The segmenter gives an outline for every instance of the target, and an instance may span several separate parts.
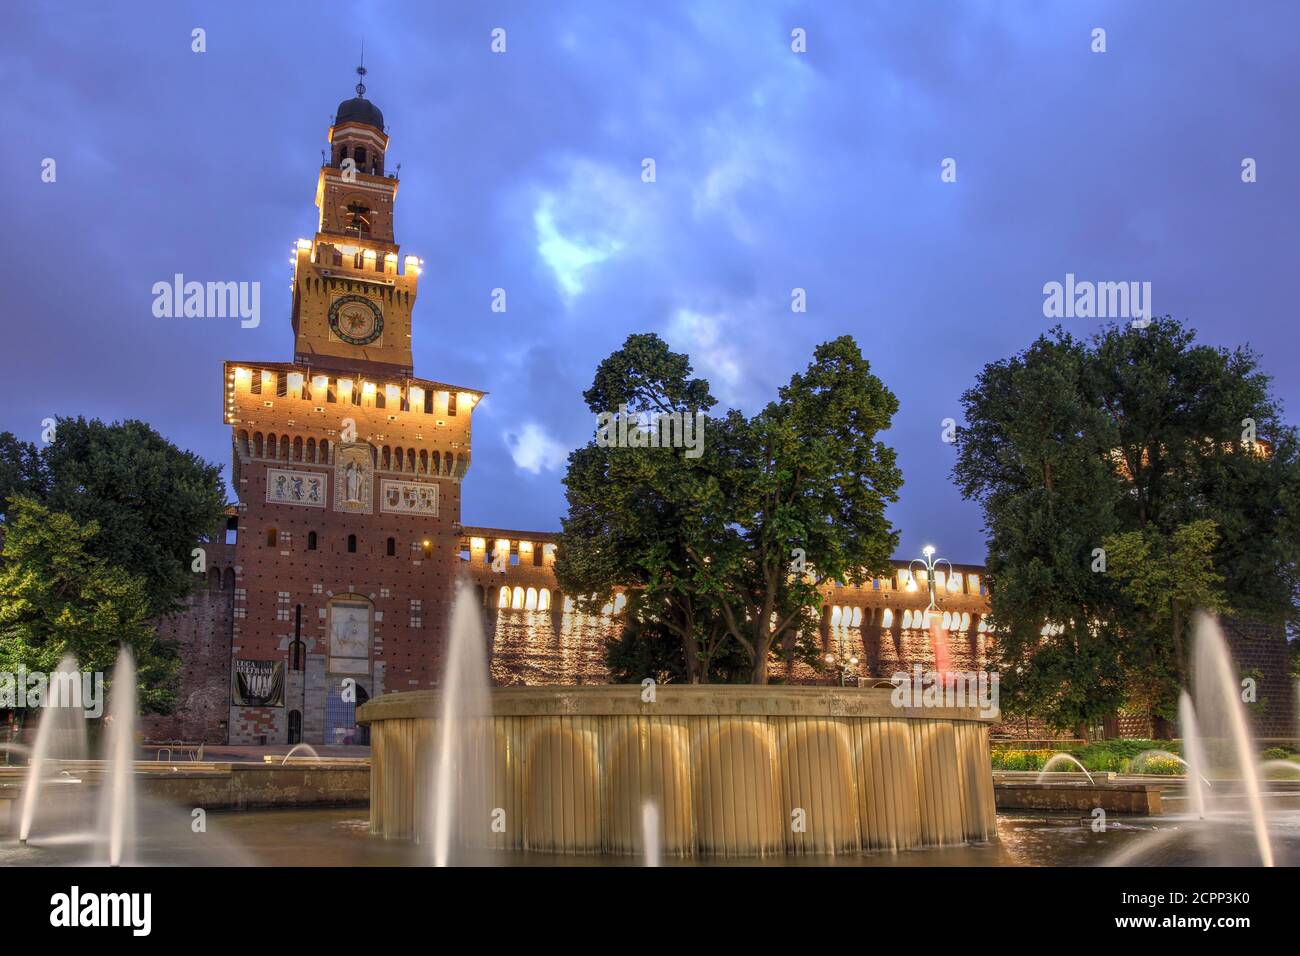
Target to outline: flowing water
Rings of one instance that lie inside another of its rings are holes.
[[[658,807],[651,801],[646,801],[642,808],[642,836],[645,866],[659,867],[661,859],[660,832]]]
[[[107,777],[100,790],[100,833],[107,850],[108,864],[115,867],[131,862],[135,844],[135,730],[137,711],[137,699],[134,660],[130,648],[123,647],[119,652],[109,696],[106,761]]]
[[[1090,783],[1095,783],[1094,779],[1081,762],[1071,754],[1065,753],[1055,753],[1045,763],[1037,778],[1035,783],[1042,783],[1055,765],[1059,763],[1072,763],[1087,776]]]
[[[1173,844],[1194,855],[1198,862],[1211,864],[1230,863],[1240,865],[1243,846],[1251,849],[1252,862],[1268,867],[1274,866],[1274,847],[1270,827],[1291,826],[1291,817],[1276,812],[1272,821],[1264,808],[1254,741],[1250,734],[1239,680],[1219,623],[1203,612],[1196,616],[1192,647],[1191,690],[1180,697],[1180,720],[1188,771],[1187,780],[1194,816],[1187,827],[1161,831],[1135,841],[1110,861],[1112,865],[1128,865],[1157,855]],[[1207,806],[1204,791],[1208,777],[1233,780],[1237,786],[1223,788],[1213,808]]]
[[[1193,799],[1193,809],[1199,819],[1204,820],[1206,813],[1205,789],[1209,786],[1206,776],[1207,762],[1192,700],[1187,691],[1183,690],[1180,694],[1179,713],[1183,736],[1188,772],[1188,783]]]
[[[292,747],[285,755],[282,761],[282,766],[299,751],[306,751],[313,759],[318,760],[320,759],[319,755],[315,749],[309,744],[305,743],[299,743]]]
[[[485,798],[490,754],[488,733],[491,714],[486,644],[479,608],[472,589],[464,584],[457,589],[452,611],[445,669],[441,681],[441,710],[435,731],[434,776],[431,815],[433,864],[440,867],[450,864],[453,844],[485,842],[491,826],[491,813]]]
[[[85,759],[86,753],[86,712],[81,701],[68,700],[66,695],[54,692],[54,687],[65,688],[73,679],[80,684],[81,677],[74,658],[68,654],[60,662],[51,680],[50,692],[41,710],[35,743],[31,752],[23,795],[19,831],[20,842],[27,843],[38,811],[42,807],[41,794],[51,778],[59,775],[61,761]]]

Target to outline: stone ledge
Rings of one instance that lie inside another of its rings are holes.
[[[641,685],[503,687],[491,689],[493,716],[763,716],[854,717],[953,720],[993,723],[998,715],[982,716],[979,707],[894,707],[888,688],[838,688],[779,685],[657,685],[655,703],[641,701]],[[357,722],[364,724],[382,720],[438,717],[441,697],[440,691],[408,691],[376,697],[357,709]]]

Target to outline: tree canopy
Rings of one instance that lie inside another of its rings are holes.
[[[959,429],[954,479],[965,496],[981,502],[988,539],[988,573],[1002,679],[1003,709],[1038,714],[1062,730],[1115,714],[1140,682],[1153,715],[1171,716],[1182,671],[1182,638],[1192,606],[1232,609],[1277,622],[1296,620],[1300,517],[1300,464],[1295,430],[1285,424],[1256,357],[1248,348],[1220,349],[1196,343],[1193,331],[1167,316],[1142,329],[1112,324],[1085,342],[1058,327],[1014,357],[987,365],[963,397],[966,425]]]
[[[0,436],[0,508],[7,508],[10,495],[25,494],[56,512],[69,515],[79,526],[95,526],[95,534],[85,543],[86,551],[144,580],[150,616],[158,617],[176,610],[198,581],[191,569],[191,553],[199,539],[213,532],[221,524],[225,506],[225,491],[219,467],[173,445],[144,422],[131,420],[110,425],[97,420],[59,418],[52,443],[39,450],[7,433]]]
[[[772,654],[815,657],[812,641],[821,597],[804,565],[824,576],[858,582],[885,570],[898,538],[883,512],[902,484],[892,449],[876,438],[898,409],[896,399],[872,373],[851,336],[819,345],[806,371],[794,375],[773,401],[751,418],[735,410],[707,418],[702,453],[693,458],[684,447],[617,447],[594,439],[571,454],[565,481],[569,504],[556,571],[562,589],[601,600],[617,585],[636,592],[630,624],[616,649],[621,661],[662,661],[662,655],[635,652],[626,645],[635,635],[658,640],[671,634],[681,645],[683,679],[698,681],[736,676],[736,651],[744,651],[750,681],[766,683]],[[671,351],[657,335],[634,335],[600,365],[584,400],[595,415],[626,414],[632,428],[653,428],[654,416],[705,412],[716,404],[706,381],[692,377],[689,357]]]
[[[89,547],[100,531],[93,521],[83,525],[64,513],[54,512],[30,498],[12,497],[4,529],[3,559],[0,563],[0,669],[53,672],[62,656],[71,652],[82,670],[111,673],[120,647],[129,645],[135,653],[141,705],[149,713],[169,709],[175,698],[173,679],[178,664],[173,650],[155,639],[144,580],[90,552]]]

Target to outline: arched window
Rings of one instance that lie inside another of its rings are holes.
[[[278,538],[278,533],[276,528],[272,527],[267,529],[266,536],[266,540],[267,546],[273,548],[277,546]]]
[[[551,606],[551,594],[548,588],[541,588],[538,592],[537,610],[550,610]]]
[[[309,531],[307,538],[307,549],[311,551],[317,550],[317,532],[313,531]]]
[[[524,589],[520,586],[515,586],[512,593],[511,605],[512,609],[523,609],[525,605],[525,594]]]
[[[511,596],[510,587],[504,586],[500,588],[498,603],[498,609],[508,609],[510,606]]]
[[[388,537],[386,544],[386,552],[387,556],[395,556],[396,552],[395,541],[395,537]]]
[[[354,554],[357,550],[357,536],[354,534],[349,534],[347,540],[347,551]]]
[[[303,440],[300,435],[294,438],[293,447],[293,461],[303,461]]]
[[[214,567],[209,570],[208,577],[208,586],[211,591],[220,591],[222,574],[219,568]]]

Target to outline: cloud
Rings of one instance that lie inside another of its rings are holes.
[[[680,308],[675,313],[666,331],[666,338],[674,347],[689,354],[695,372],[708,380],[713,393],[728,404],[737,405],[745,376],[742,362],[726,328],[727,322],[723,317],[707,315],[687,308]]]
[[[543,427],[534,422],[526,422],[519,432],[506,431],[504,437],[514,462],[518,468],[538,475],[544,470],[550,471],[559,469],[566,461],[568,453],[567,449],[548,435]]]

